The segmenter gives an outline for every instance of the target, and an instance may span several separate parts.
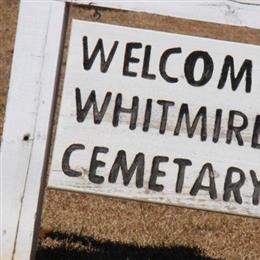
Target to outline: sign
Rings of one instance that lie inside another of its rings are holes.
[[[260,47],[252,45],[146,30],[82,21],[73,19],[63,93],[49,181],[49,186],[62,189],[134,199],[251,216],[260,217],[260,60]]]

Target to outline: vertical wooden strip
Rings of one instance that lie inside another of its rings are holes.
[[[7,105],[1,149],[2,173],[1,188],[2,224],[1,233],[3,244],[3,252],[2,259],[29,259],[33,257],[33,246],[37,229],[37,220],[42,199],[41,192],[43,188],[51,124],[53,104],[61,51],[65,18],[65,3],[53,1],[31,1],[21,0],[16,39]]]

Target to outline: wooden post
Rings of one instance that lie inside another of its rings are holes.
[[[42,193],[45,182],[44,178],[48,153],[53,105],[63,41],[63,33],[65,17],[65,3],[54,1],[37,1],[21,0],[15,46],[7,104],[1,150],[1,206],[2,211],[1,236],[1,241],[3,247],[1,259],[29,259],[34,257],[36,236],[39,225],[40,211],[42,203]]]

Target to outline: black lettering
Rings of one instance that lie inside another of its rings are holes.
[[[246,93],[250,93],[251,92],[252,78],[252,61],[247,59],[244,61],[241,67],[237,76],[235,76],[234,61],[233,57],[229,55],[228,54],[225,58],[224,64],[222,70],[220,79],[218,85],[218,89],[222,89],[226,83],[229,71],[230,71],[231,86],[233,91],[235,91],[238,87],[244,75],[245,74],[246,74],[245,81],[246,82],[245,87]]]
[[[198,124],[198,123],[201,118],[201,130],[200,134],[201,138],[201,141],[205,141],[207,138],[207,112],[206,107],[201,107],[198,112],[191,126],[190,119],[188,105],[186,104],[182,104],[180,110],[178,119],[175,130],[174,131],[174,135],[178,136],[179,135],[183,119],[184,115],[186,119],[186,127],[189,139],[190,138],[192,138],[194,134]]]
[[[210,197],[212,199],[217,199],[217,194],[213,167],[211,163],[206,163],[202,168],[199,174],[199,176],[196,180],[190,192],[190,193],[192,196],[196,196],[199,190],[202,190],[209,191]],[[206,171],[208,171],[209,181],[209,186],[206,186],[202,185],[202,182]]]
[[[231,196],[231,192],[233,192],[235,201],[240,204],[242,204],[242,200],[240,192],[240,189],[245,182],[245,176],[244,172],[240,169],[235,167],[230,167],[227,172],[224,185],[224,191],[223,200],[225,201],[229,201]],[[239,173],[240,177],[239,181],[238,181],[234,183],[232,181],[232,176],[234,172]]]
[[[122,94],[119,93],[116,98],[114,111],[113,116],[113,126],[116,127],[118,126],[120,113],[127,113],[131,114],[130,124],[129,128],[133,131],[136,127],[137,119],[138,115],[139,99],[137,96],[133,97],[132,102],[132,106],[130,109],[122,107]]]
[[[145,113],[143,127],[143,131],[146,132],[149,130],[150,123],[151,117],[152,103],[152,99],[147,99]]]
[[[217,109],[216,112],[215,119],[215,123],[213,135],[213,139],[212,139],[214,143],[217,143],[219,139],[221,127],[222,114],[222,110],[221,109]]]
[[[127,165],[126,154],[124,150],[122,150],[118,152],[116,159],[111,169],[109,176],[109,182],[111,183],[115,183],[117,179],[119,171],[121,168],[123,179],[123,183],[126,187],[129,184],[135,171],[136,171],[136,187],[138,188],[142,188],[143,186],[144,169],[145,163],[144,155],[143,153],[139,153],[135,156],[134,160],[129,169],[128,169]]]
[[[100,52],[100,61],[101,59],[100,65],[100,69],[102,73],[108,72],[107,71],[113,58],[118,45],[118,41],[115,41],[111,50],[106,60],[105,55],[103,43],[102,39],[99,39],[89,59],[88,48],[88,40],[87,36],[84,36],[83,39],[83,66],[85,70],[90,70],[99,52]]]
[[[107,92],[105,98],[101,107],[100,112],[97,105],[95,90],[92,90],[85,104],[84,108],[82,108],[81,93],[79,88],[77,88],[75,89],[76,97],[76,101],[77,117],[77,121],[79,122],[83,122],[85,119],[91,107],[93,106],[93,113],[94,123],[96,124],[100,124],[103,118],[111,99],[111,92]]]
[[[96,171],[98,167],[104,167],[105,165],[105,163],[103,161],[97,160],[97,154],[100,153],[108,153],[109,149],[106,147],[94,147],[91,160],[90,166],[89,173],[88,177],[91,182],[97,184],[101,184],[104,182],[104,178],[105,177],[96,175]]]
[[[245,114],[241,112],[232,110],[229,114],[228,127],[226,139],[226,143],[229,144],[231,143],[232,139],[233,132],[234,132],[240,146],[241,146],[244,144],[243,139],[240,132],[247,128],[248,124],[248,120]],[[234,120],[235,116],[239,116],[241,117],[243,121],[241,126],[234,126]]]
[[[186,159],[176,158],[173,162],[177,164],[178,164],[179,167],[177,180],[176,183],[176,193],[181,193],[182,191],[184,181],[184,177],[186,168],[186,166],[191,166],[192,164],[192,162],[191,161]]]
[[[165,133],[167,121],[168,114],[168,110],[169,106],[174,106],[175,103],[170,101],[162,100],[158,100],[157,102],[160,106],[161,104],[163,109],[162,113],[160,127],[160,131],[159,129],[160,134],[161,134]]]
[[[135,42],[131,42],[126,44],[125,54],[124,58],[123,75],[132,77],[136,77],[137,75],[137,73],[135,72],[129,71],[129,64],[132,63],[139,63],[140,60],[138,58],[132,57],[132,51],[133,49],[137,49],[142,48],[142,43]]]
[[[66,149],[62,158],[62,169],[64,173],[68,176],[73,177],[78,177],[82,175],[82,173],[78,171],[76,171],[70,168],[70,163],[69,165],[70,157],[73,151],[78,150],[84,150],[85,148],[85,146],[81,144],[72,144]]]
[[[260,149],[260,143],[258,141],[260,138],[259,139],[260,135],[260,115],[257,115],[256,118],[254,126],[254,128],[252,140],[252,147],[255,148]]]
[[[210,56],[207,52],[201,51],[193,51],[187,58],[185,62],[185,68],[184,66],[185,76],[186,78],[188,83],[193,86],[199,87],[205,85],[211,79],[213,72],[214,66],[212,58]],[[198,59],[202,59],[204,63],[204,69],[201,77],[199,80],[195,80],[194,75],[194,71],[196,63],[197,63]]]
[[[253,205],[259,205],[260,191],[260,181],[257,179],[256,174],[252,169],[250,172],[250,173],[254,187],[253,197],[252,201],[253,199]]]
[[[170,55],[175,54],[183,52],[182,51],[180,47],[176,48],[172,48],[165,51],[162,55],[160,61],[159,70],[162,77],[164,79],[168,82],[170,83],[174,83],[178,82],[178,79],[174,77],[169,76],[166,72],[166,64],[168,59]]]
[[[148,44],[145,48],[144,60],[142,72],[142,77],[146,79],[150,79],[153,80],[157,77],[156,76],[155,74],[149,74],[149,67],[151,52],[151,46],[149,45]]]
[[[149,189],[157,191],[162,191],[164,187],[165,186],[156,183],[157,179],[157,177],[161,177],[165,176],[165,172],[159,170],[159,164],[163,162],[168,162],[169,160],[169,158],[164,156],[157,156],[155,157],[154,157],[152,165],[151,174],[149,182]]]

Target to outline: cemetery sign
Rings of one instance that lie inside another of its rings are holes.
[[[260,50],[258,46],[169,33],[110,25],[77,20],[73,20],[72,25],[63,93],[49,181],[49,186],[64,189],[174,205],[260,217],[260,101]]]

